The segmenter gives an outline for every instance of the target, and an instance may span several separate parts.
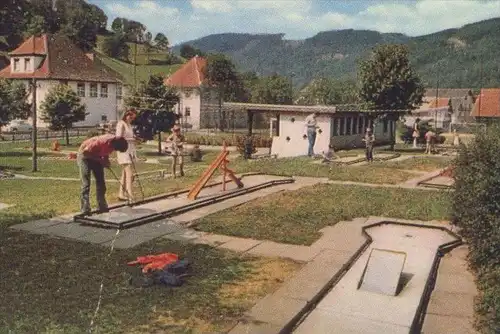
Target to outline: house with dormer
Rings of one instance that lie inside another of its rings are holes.
[[[65,36],[44,34],[39,36],[33,36],[26,40],[17,48],[9,53],[10,63],[0,71],[0,77],[23,82],[28,86],[34,78],[37,86],[36,95],[36,101],[38,118],[37,123],[40,127],[49,126],[41,120],[41,105],[50,89],[56,85],[63,84],[71,86],[81,99],[82,103],[86,105],[87,114],[85,121],[79,122],[74,126],[95,126],[101,122],[117,120],[123,107],[124,89],[121,76],[105,65],[93,54],[84,52]]]
[[[181,125],[186,128],[199,129],[204,126],[202,118],[203,98],[204,94],[203,89],[203,84],[205,80],[204,70],[207,63],[206,59],[196,55],[178,69],[178,70],[164,80],[165,85],[173,87],[177,89],[179,93],[179,102],[176,106],[177,113],[180,115]]]

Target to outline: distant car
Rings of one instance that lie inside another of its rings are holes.
[[[4,127],[3,131],[6,132],[28,132],[33,130],[32,125],[23,120],[14,120]]]

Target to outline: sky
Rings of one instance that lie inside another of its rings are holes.
[[[108,17],[109,25],[115,17],[123,17],[141,22],[154,34],[161,32],[167,36],[172,46],[212,34],[223,33],[284,33],[286,39],[302,39],[310,37],[322,31],[345,29],[367,29],[382,32],[396,32],[414,36],[424,35],[450,28],[457,28],[466,24],[500,16],[500,0],[348,0],[182,0],[86,0],[102,8]]]

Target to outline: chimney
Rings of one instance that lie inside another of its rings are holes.
[[[93,53],[86,53],[86,56],[92,61],[94,61],[94,58],[95,54]]]

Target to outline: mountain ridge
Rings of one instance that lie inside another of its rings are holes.
[[[411,37],[402,33],[383,33],[372,30],[340,29],[319,32],[312,36],[301,40],[285,39],[283,33],[266,34],[232,33],[212,34],[174,46],[173,51],[178,53],[182,44],[188,44],[205,52],[223,53],[233,60],[240,71],[253,71],[261,75],[277,74],[293,77],[294,86],[303,86],[315,78],[325,76],[345,80],[353,80],[356,76],[356,63],[366,57],[374,46],[381,44],[407,44],[410,50],[410,60],[427,86],[434,86],[439,82],[440,86],[460,88],[469,87],[495,87],[500,85],[500,23],[500,17],[467,24],[457,28],[447,29],[429,34]]]

